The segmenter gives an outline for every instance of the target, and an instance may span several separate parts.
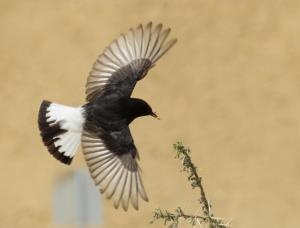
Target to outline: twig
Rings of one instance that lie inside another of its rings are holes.
[[[177,142],[177,143],[173,145],[176,152],[177,152],[176,157],[183,161],[183,166],[184,166],[183,170],[187,172],[189,174],[188,179],[191,183],[191,185],[193,189],[197,187],[200,189],[200,204],[202,205],[202,209],[205,216],[210,216],[210,206],[206,197],[203,186],[202,185],[202,178],[198,176],[197,169],[197,167],[192,163],[190,155],[191,152],[189,148],[183,146],[182,142]]]
[[[179,223],[179,219],[183,219],[188,221],[194,227],[198,222],[201,227],[203,223],[204,224],[208,224],[210,228],[221,228],[230,227],[230,223],[224,223],[223,219],[215,217],[212,213],[212,207],[207,198],[204,189],[202,185],[202,177],[198,175],[197,171],[197,167],[192,163],[190,155],[191,152],[189,148],[185,147],[181,142],[177,142],[177,143],[173,145],[176,153],[176,158],[179,158],[182,162],[183,167],[183,171],[188,172],[188,180],[191,184],[192,188],[200,188],[200,198],[199,200],[201,207],[203,215],[192,215],[184,213],[180,206],[177,208],[174,213],[172,213],[166,210],[156,209],[154,213],[153,220],[150,222],[152,223],[156,220],[162,219],[164,221],[164,225],[167,225],[167,223],[170,223],[169,228],[177,228]]]

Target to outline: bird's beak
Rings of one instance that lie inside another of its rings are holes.
[[[152,112],[152,114],[150,114],[151,116],[159,120],[160,120],[160,119],[155,112]]]

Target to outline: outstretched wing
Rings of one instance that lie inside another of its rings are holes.
[[[138,211],[138,195],[144,200],[148,202],[148,198],[143,186],[140,174],[140,169],[137,162],[137,151],[135,147],[128,127],[123,130],[124,131],[107,133],[103,132],[94,133],[84,130],[82,136],[82,144],[84,156],[90,171],[91,176],[96,184],[99,188],[101,193],[106,192],[106,197],[109,199],[113,198],[114,202],[114,207],[118,208],[121,203],[123,208],[126,212],[130,201],[134,208]]]
[[[166,42],[168,36],[171,30],[169,29],[163,29],[163,25],[159,24],[153,28],[152,21],[145,26],[140,25],[135,29],[130,29],[125,35],[123,34],[117,39],[112,42],[97,59],[88,77],[86,87],[86,92],[87,100],[90,101],[103,94],[114,93],[120,96],[129,97],[131,94],[137,81],[145,77],[149,69],[154,66],[154,63],[172,47],[176,43],[177,39],[172,39]]]

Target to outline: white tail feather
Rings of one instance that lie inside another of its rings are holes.
[[[41,133],[42,138],[50,153],[56,158],[62,162],[66,164],[70,164],[73,158],[76,153],[81,141],[81,136],[83,124],[84,124],[83,109],[82,107],[71,107],[54,103],[43,101],[40,108],[39,119],[39,125]]]

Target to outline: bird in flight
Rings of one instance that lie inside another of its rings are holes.
[[[159,118],[147,102],[141,99],[130,97],[137,82],[144,78],[157,61],[161,57],[176,43],[177,39],[168,39],[170,28],[164,29],[161,24],[153,26],[151,22],[144,26],[140,25],[121,35],[109,45],[97,59],[89,74],[86,85],[86,97],[87,103],[78,107],[71,107],[44,100],[40,106],[38,121],[40,134],[45,145],[50,153],[58,160],[65,164],[70,164],[81,143],[86,162],[91,176],[101,193],[105,193],[108,199],[113,199],[114,207],[117,208],[121,205],[126,212],[130,201],[134,209],[139,209],[139,195],[143,200],[149,201],[142,182],[140,168],[138,164],[139,155],[130,132],[129,125],[135,118],[148,115]]]

